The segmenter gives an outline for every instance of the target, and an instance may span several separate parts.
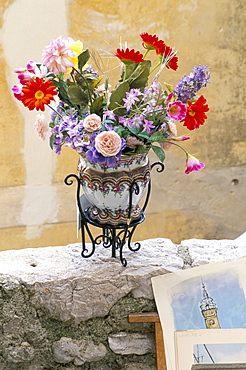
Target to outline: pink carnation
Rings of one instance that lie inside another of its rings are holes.
[[[44,114],[38,114],[36,118],[36,120],[34,124],[35,129],[37,132],[39,137],[44,140],[48,131],[49,127],[46,121],[45,122],[45,118]]]
[[[99,134],[98,135],[95,140],[95,146],[98,152],[102,154],[105,157],[115,156],[116,155],[120,152],[122,144],[120,136],[114,131],[104,131]]]
[[[85,130],[89,132],[93,132],[98,130],[100,129],[102,125],[101,124],[101,120],[100,116],[99,116],[95,114],[90,114],[84,119],[83,124]]]
[[[205,167],[205,164],[201,162],[196,158],[193,156],[189,154],[187,154],[187,159],[186,163],[187,167],[185,171],[186,174],[189,174],[190,172],[197,171]]]
[[[167,115],[172,119],[178,121],[180,121],[186,117],[187,108],[186,107],[181,101],[175,101],[177,102],[172,102],[168,104]]]

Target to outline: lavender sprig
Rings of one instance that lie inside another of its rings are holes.
[[[207,66],[197,66],[199,67],[194,67],[192,72],[187,76],[186,75],[180,80],[178,85],[174,88],[174,93],[177,97],[177,99],[184,103],[188,102],[187,101],[192,99],[201,88],[206,86],[210,81],[210,73]]]

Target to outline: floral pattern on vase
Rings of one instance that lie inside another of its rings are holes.
[[[123,224],[128,222],[129,204],[129,189],[133,182],[136,182],[139,188],[139,192],[137,195],[133,190],[132,197],[132,202],[131,221],[139,219],[141,213],[141,209],[138,204],[144,194],[150,179],[150,168],[148,159],[146,153],[129,156],[123,156],[116,166],[111,169],[104,164],[92,164],[81,155],[78,168],[80,181],[85,195],[87,199],[91,204],[89,211],[90,218],[95,221],[106,224],[113,225]]]

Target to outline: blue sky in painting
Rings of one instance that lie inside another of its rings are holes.
[[[216,363],[246,363],[246,343],[238,343],[234,344],[229,343],[225,344],[206,344],[206,349],[203,344],[194,345],[193,352],[199,361],[200,362],[194,361],[194,363],[213,363],[213,361]],[[211,357],[213,360],[212,362]]]
[[[220,327],[224,329],[229,328],[246,328],[246,302],[243,289],[241,287],[235,270],[224,270],[224,271],[185,280],[168,291],[174,318],[175,331],[176,330],[202,329],[206,328],[204,319],[201,313],[199,305],[203,297],[202,283],[204,283],[209,296],[213,298],[218,308],[218,315]]]

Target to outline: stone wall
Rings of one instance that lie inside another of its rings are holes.
[[[11,86],[17,81],[13,69],[23,66],[30,59],[40,61],[42,50],[53,38],[57,38],[60,34],[82,40],[84,47],[111,55],[119,45],[119,41],[127,41],[130,48],[141,48],[139,33],[146,32],[157,35],[178,50],[179,66],[178,71],[165,70],[160,79],[174,85],[195,66],[203,64],[211,67],[211,83],[203,92],[211,108],[205,125],[192,133],[192,139],[184,143],[185,148],[206,164],[205,169],[197,173],[184,174],[185,158],[176,147],[168,151],[165,163],[166,169],[162,174],[153,174],[153,188],[145,222],[136,229],[135,240],[159,237],[169,238],[176,243],[192,237],[210,239],[235,238],[245,230],[246,174],[245,85],[245,36],[244,17],[246,0],[181,0],[137,0],[103,0],[43,0],[39,2],[31,0],[0,0],[0,32],[1,67],[0,84],[1,102],[0,191],[0,250],[53,245],[64,245],[76,241],[76,214],[73,189],[66,187],[63,182],[66,175],[76,172],[77,154],[67,148],[59,157],[49,149],[48,141],[44,142],[38,138],[33,128],[37,112],[30,112],[12,97]],[[119,69],[108,72],[111,85],[115,84],[119,75]],[[178,134],[188,136],[189,132],[179,124]],[[103,59],[105,70],[111,70],[110,59]]]
[[[153,324],[147,323],[130,324],[127,320],[128,313],[151,312],[156,311],[151,284],[151,277],[207,263],[245,256],[246,246],[246,234],[236,240],[199,240],[195,239],[183,241],[180,245],[173,244],[169,239],[151,239],[141,242],[141,249],[134,253],[126,250],[124,254],[128,262],[127,267],[123,267],[118,258],[110,258],[110,250],[98,246],[95,254],[90,259],[83,259],[80,254],[81,244],[71,244],[66,246],[4,251],[0,253],[0,370],[78,370],[155,370],[155,349]]]

